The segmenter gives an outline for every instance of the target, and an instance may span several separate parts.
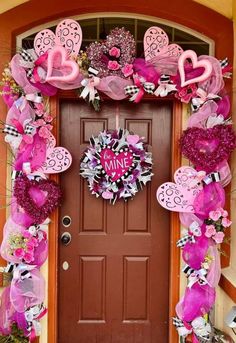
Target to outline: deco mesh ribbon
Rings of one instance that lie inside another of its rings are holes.
[[[83,177],[87,179],[91,193],[98,197],[101,196],[105,199],[109,199],[114,204],[119,198],[127,199],[133,197],[147,182],[151,180],[152,175],[152,154],[147,151],[141,138],[137,135],[131,135],[127,129],[120,129],[118,130],[101,132],[97,137],[90,137],[90,145],[85,152],[81,161],[80,172]]]
[[[103,42],[92,42],[85,52],[81,51],[82,31],[78,21],[66,18],[57,25],[55,33],[48,29],[41,31],[35,36],[34,49],[23,49],[14,56],[3,72],[1,95],[9,110],[5,122],[1,122],[5,140],[10,146],[14,156],[12,176],[13,190],[9,217],[4,228],[1,255],[9,263],[3,271],[13,277],[11,284],[2,293],[0,307],[0,333],[8,338],[17,326],[31,343],[40,333],[40,319],[46,312],[44,305],[44,281],[39,269],[47,257],[47,216],[60,204],[61,194],[58,186],[47,178],[48,174],[62,172],[70,167],[72,161],[71,156],[65,148],[56,146],[56,141],[51,133],[53,120],[44,101],[44,96],[54,96],[59,89],[79,89],[80,95],[97,109],[101,93],[116,101],[130,97],[131,101],[138,103],[145,96],[159,97],[172,96],[184,103],[189,103],[193,112],[188,122],[188,127],[180,139],[180,145],[183,155],[187,157],[195,167],[184,166],[175,171],[174,182],[161,185],[157,192],[157,199],[163,207],[180,213],[180,219],[186,231],[176,244],[182,249],[182,256],[187,266],[184,270],[188,279],[188,288],[176,308],[177,316],[173,321],[183,342],[189,333],[193,335],[193,342],[207,342],[212,335],[212,330],[204,315],[210,312],[215,303],[215,288],[219,282],[220,262],[217,245],[223,241],[225,233],[231,222],[225,209],[225,194],[224,187],[230,183],[231,175],[228,159],[236,144],[235,134],[229,117],[230,101],[224,90],[224,78],[230,78],[231,70],[227,57],[221,61],[211,56],[197,56],[193,50],[184,51],[178,44],[169,44],[169,38],[162,28],[151,26],[144,35],[144,58],[135,58],[135,40],[131,33],[123,28],[114,28]],[[92,194],[111,201],[114,205],[117,199],[130,199],[152,178],[152,156],[140,137],[123,129],[111,131],[105,131],[90,139],[90,143],[81,160],[81,174],[87,181]]]

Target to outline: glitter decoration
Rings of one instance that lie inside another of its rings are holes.
[[[180,140],[180,144],[181,150],[184,156],[188,158],[195,166],[197,170],[203,170],[207,172],[211,172],[214,171],[218,164],[223,161],[228,159],[231,153],[236,146],[236,136],[231,125],[217,125],[212,128],[204,129],[195,127],[189,128],[183,132],[182,136]]]
[[[109,76],[109,75],[116,76],[125,77],[122,71],[125,65],[133,63],[136,51],[134,38],[130,32],[126,30],[122,27],[123,28],[116,28],[111,31],[107,38],[104,42],[94,42],[90,44],[86,51],[88,59],[90,60],[91,66],[99,71],[98,77],[102,77]],[[111,68],[107,67],[111,65]]]
[[[14,188],[14,195],[16,198],[17,204],[23,208],[26,213],[32,218],[35,224],[39,224],[43,223],[50,214],[59,206],[61,202],[62,194],[61,190],[59,186],[56,182],[52,180],[40,179],[39,181],[33,180],[29,180],[26,174],[18,177],[15,181]]]

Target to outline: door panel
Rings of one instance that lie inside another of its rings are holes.
[[[169,270],[169,215],[157,203],[155,195],[157,187],[170,178],[171,140],[171,120],[172,104],[168,102],[154,101],[144,101],[136,106],[126,102],[104,102],[100,114],[81,102],[64,99],[61,103],[60,132],[61,145],[66,147],[72,154],[73,160],[72,167],[61,176],[61,184],[64,195],[64,200],[60,212],[60,223],[66,214],[72,218],[72,225],[66,229],[60,224],[60,232],[69,231],[73,237],[68,247],[59,242],[59,343],[145,343],[168,342]],[[89,142],[89,138],[105,129],[115,129],[116,119],[115,113],[119,113],[119,127],[125,127],[136,134],[146,137],[146,143],[152,146],[154,175],[151,182],[131,200],[126,203],[122,200],[113,205],[103,199],[97,198],[89,192],[86,181],[79,176],[80,159]],[[69,269],[64,271],[62,267],[64,261],[68,261]]]

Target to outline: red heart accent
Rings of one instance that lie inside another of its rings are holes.
[[[52,180],[48,180],[42,179],[38,181],[34,180],[30,180],[24,175],[17,178],[14,185],[14,195],[17,201],[17,204],[22,207],[27,214],[32,218],[34,224],[39,224],[43,223],[48,216],[53,212],[56,207],[60,205],[62,193],[58,184]]]
[[[111,179],[112,182],[114,182],[121,178],[129,169],[132,165],[133,160],[133,156],[131,152],[127,151],[127,152],[114,153],[114,152],[107,148],[103,149],[100,155],[100,159],[102,166],[106,173]]]

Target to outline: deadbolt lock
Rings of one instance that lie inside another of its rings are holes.
[[[70,244],[72,237],[70,233],[68,232],[64,232],[61,236],[61,240],[62,244],[66,246]]]

